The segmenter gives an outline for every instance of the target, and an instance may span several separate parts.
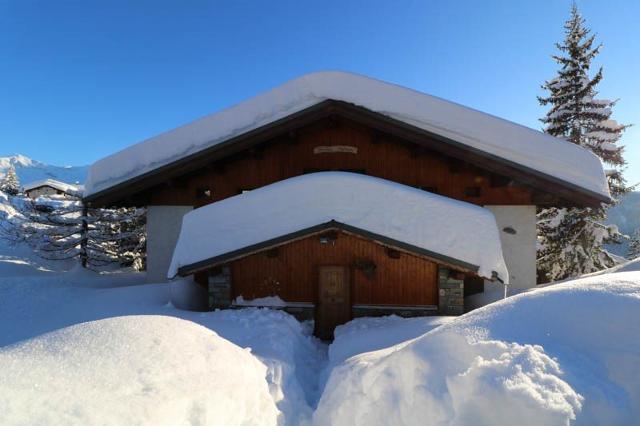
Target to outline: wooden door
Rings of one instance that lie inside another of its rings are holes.
[[[315,333],[317,337],[328,340],[333,338],[333,332],[336,326],[348,322],[351,318],[350,288],[349,269],[344,266],[321,266],[319,269],[319,282],[318,287],[319,291],[318,302],[316,309],[316,314]]]

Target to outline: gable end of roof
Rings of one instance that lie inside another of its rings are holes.
[[[356,227],[333,220],[321,224],[303,229],[239,249],[222,254],[187,265],[181,266],[177,272],[179,276],[186,276],[259,253],[302,239],[333,230],[341,231],[373,241],[381,245],[426,258],[435,262],[468,272],[477,273],[479,266],[410,244],[390,238]]]

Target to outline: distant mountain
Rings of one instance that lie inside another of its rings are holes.
[[[56,166],[47,164],[34,160],[22,155],[13,155],[15,156],[0,157],[0,177],[1,179],[12,164],[15,167],[21,186],[36,181],[46,179],[53,179],[72,184],[78,183],[83,184],[87,174],[89,166]]]
[[[636,229],[640,229],[640,192],[631,192],[625,196],[619,204],[611,208],[608,213],[607,223],[617,225],[621,232],[628,235],[632,234]],[[609,246],[606,248],[611,252],[618,255],[626,256],[628,248],[628,242],[623,243],[625,244]]]

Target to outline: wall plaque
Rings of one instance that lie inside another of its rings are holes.
[[[341,145],[332,145],[328,146],[316,146],[313,151],[314,154],[335,153],[346,153],[357,154],[358,148],[353,146]]]

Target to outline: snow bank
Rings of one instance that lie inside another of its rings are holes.
[[[385,348],[422,336],[433,329],[453,321],[456,317],[441,316],[405,318],[394,315],[381,317],[367,317],[357,318],[336,328],[334,332],[335,339],[329,347],[328,353],[329,359],[329,369],[355,355]]]
[[[378,425],[397,424],[406,425],[441,424],[464,425],[553,425],[567,423],[581,407],[581,398],[561,379],[559,366],[538,347],[528,345],[508,344],[495,341],[470,344],[465,338],[454,333],[439,333],[410,343],[359,356],[334,369],[314,417],[316,425]]]
[[[304,423],[312,416],[313,408],[319,398],[318,375],[327,358],[322,344],[311,335],[312,324],[298,322],[293,316],[281,311],[262,308],[244,308],[246,309],[220,310],[206,314],[201,314],[193,319],[203,325],[214,330],[221,336],[242,347],[251,348],[251,352],[267,366],[267,379],[271,395],[282,415],[278,424],[296,426]]]
[[[76,325],[4,348],[0,348],[0,409],[3,424],[167,424],[276,425],[278,413],[265,382],[266,367],[247,351],[242,349],[203,327],[180,319],[158,316],[133,316],[114,318]]]
[[[312,329],[308,323],[302,324],[285,312],[253,308],[207,312],[199,312],[176,309],[181,301],[189,301],[188,293],[193,292],[193,283],[183,280],[179,282],[146,284],[143,273],[101,274],[81,269],[66,273],[43,273],[27,276],[13,264],[15,277],[4,275],[0,256],[0,347],[15,344],[21,345],[23,340],[77,324],[116,316],[137,315],[158,315],[178,317],[203,326],[238,346],[247,349],[267,367],[265,377],[269,392],[279,411],[278,425],[297,425],[312,415],[312,409],[319,397],[317,373],[325,364],[325,347],[311,335]],[[119,343],[123,348],[136,347],[139,336],[130,334],[122,337]],[[190,330],[175,329],[171,332],[181,338],[172,341],[178,347],[185,342],[182,335]],[[180,354],[170,355],[189,363],[191,358],[191,351],[185,351]],[[0,378],[6,365],[6,358],[0,358]],[[88,388],[95,376],[89,375],[84,381]],[[21,393],[14,393],[14,397],[21,398]]]
[[[208,301],[208,289],[207,289],[193,281],[192,277],[181,279],[171,281],[170,286],[171,304],[175,307],[179,309],[199,311],[204,311],[209,310]]]
[[[551,286],[517,295],[469,313],[414,340],[386,349],[354,357],[333,371],[314,417],[316,423],[334,425],[421,424],[528,425],[567,424],[575,418],[575,424],[589,425],[612,424],[634,424],[640,414],[640,314],[640,273],[630,272],[599,276]]]
[[[490,279],[494,270],[503,280],[508,281],[508,272],[502,255],[499,234],[493,214],[487,209],[374,177],[342,172],[321,172],[291,178],[193,210],[184,216],[180,234],[168,273],[170,278],[176,275],[180,267],[246,247],[333,220],[480,267],[478,274]]]
[[[237,306],[270,307],[286,307],[287,303],[278,296],[273,296],[251,299],[244,299],[242,295],[239,295],[232,303]]]
[[[85,188],[85,195],[90,195],[185,157],[329,99],[348,102],[399,120],[509,161],[514,162],[604,196],[609,197],[608,187],[600,160],[592,153],[575,145],[523,126],[435,97],[403,87],[355,74],[333,71],[308,74],[239,104],[144,141],[94,163],[90,169]]]

